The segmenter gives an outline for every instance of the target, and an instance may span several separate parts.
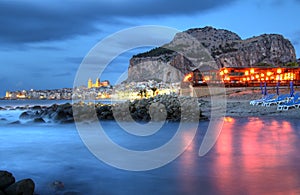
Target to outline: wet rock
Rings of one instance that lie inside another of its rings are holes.
[[[7,110],[5,108],[1,107],[0,106],[0,110]]]
[[[21,122],[19,121],[15,121],[10,123],[8,124],[21,124]]]
[[[15,182],[15,178],[14,177],[10,172],[4,171],[0,171],[0,190],[2,190],[6,188]]]
[[[62,121],[67,119],[67,114],[62,110],[58,110],[58,111],[54,113],[53,118],[55,121]]]
[[[52,187],[56,190],[63,190],[64,188],[64,183],[61,181],[57,180],[53,182],[52,183]]]
[[[26,107],[22,106],[17,106],[16,109],[19,110],[23,110],[28,109]]]
[[[73,118],[71,119],[64,120],[59,123],[63,124],[69,124],[74,123],[74,119]]]
[[[21,119],[32,119],[34,115],[34,112],[30,111],[26,111],[22,113],[21,114],[19,117]]]
[[[26,179],[19,181],[11,185],[4,190],[5,194],[10,195],[33,195],[34,191],[35,185],[33,181],[34,180],[29,179]]]
[[[42,108],[42,107],[37,105],[35,106],[34,106],[30,109],[35,110],[41,110]]]
[[[43,118],[39,117],[40,118],[36,118],[32,121],[35,123],[45,123],[45,120]]]

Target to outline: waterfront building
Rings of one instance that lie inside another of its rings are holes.
[[[94,84],[91,78],[88,80],[88,89],[94,88],[107,87],[110,85],[109,81],[107,80],[101,82],[99,78],[97,78],[95,83]]]

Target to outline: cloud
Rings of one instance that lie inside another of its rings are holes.
[[[189,0],[183,1],[179,0],[169,1],[165,0],[139,1],[121,1],[117,0],[113,1],[109,0],[105,1],[62,1],[56,0],[50,1],[39,1],[29,0],[27,1],[0,1],[0,24],[2,25],[0,29],[0,42],[9,44],[32,43],[47,41],[60,40],[68,39],[80,35],[85,35],[100,32],[99,24],[122,23],[122,18],[163,16],[182,15],[189,15],[198,13],[220,7],[236,1],[237,0],[223,0],[205,1]]]

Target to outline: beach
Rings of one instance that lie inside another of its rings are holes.
[[[251,117],[270,116],[270,117],[274,116],[278,117],[278,116],[291,118],[296,119],[300,119],[300,109],[292,108],[286,111],[277,110],[277,105],[273,105],[269,107],[265,107],[260,105],[256,106],[250,105],[250,101],[253,100],[262,98],[262,91],[258,88],[252,88],[226,88],[226,95],[219,98],[219,101],[226,102],[226,116],[231,117]],[[201,108],[204,116],[210,117],[211,113],[211,109],[213,109],[211,103],[211,97],[206,94],[198,97],[200,102],[202,103]],[[280,94],[290,94],[289,89],[286,87],[280,89]],[[276,94],[275,88],[268,88],[268,94]],[[298,91],[295,89],[295,93]]]

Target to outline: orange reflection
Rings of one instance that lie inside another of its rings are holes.
[[[183,134],[181,141],[183,146],[190,144],[185,151],[181,156],[180,159],[183,166],[179,168],[181,169],[179,170],[180,178],[180,182],[179,182],[184,192],[189,193],[193,193],[195,190],[195,186],[193,180],[195,179],[191,177],[190,173],[193,173],[196,169],[196,167],[200,165],[197,164],[198,149],[195,145],[195,141],[192,141],[193,134],[192,131],[186,130]]]
[[[282,192],[285,194],[296,194],[295,189],[298,184],[299,176],[297,171],[286,173],[284,167],[288,167],[292,163],[290,157],[294,156],[297,149],[293,143],[298,139],[290,123],[285,121],[279,122],[275,120],[262,120],[259,118],[253,118],[242,124],[236,120],[231,118],[225,118],[223,129],[215,147],[216,152],[216,156],[214,164],[214,168],[217,179],[216,180],[218,188],[223,192],[222,189],[231,190],[229,194],[240,194],[241,187],[234,187],[238,184],[246,184],[243,187],[245,194],[263,194],[267,192],[271,194]],[[290,188],[288,186],[295,186]],[[282,175],[284,179],[280,177]]]

